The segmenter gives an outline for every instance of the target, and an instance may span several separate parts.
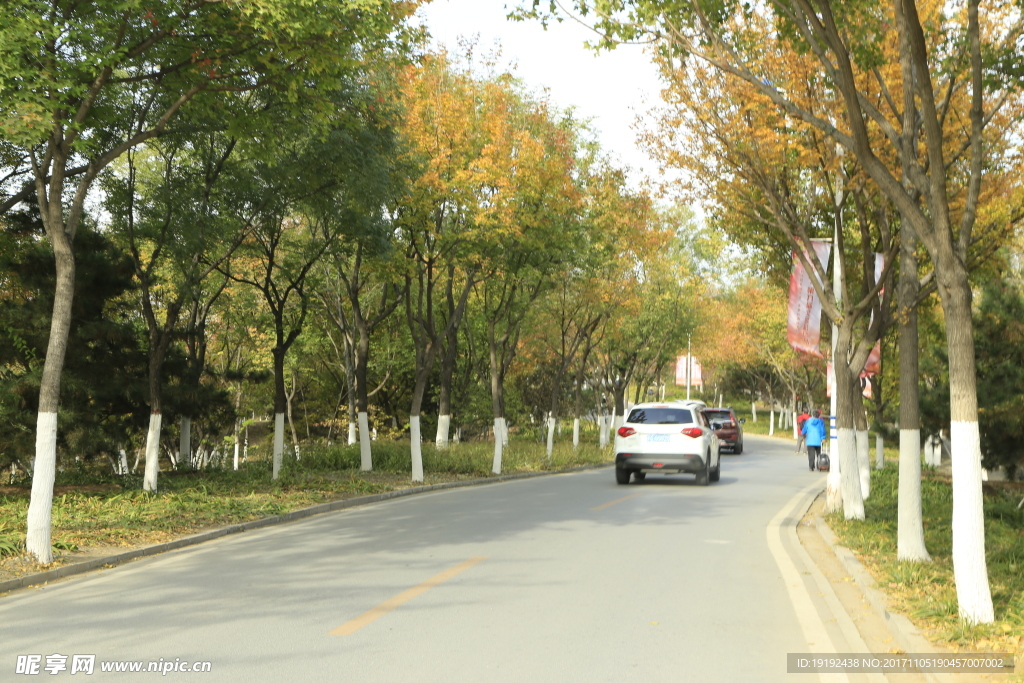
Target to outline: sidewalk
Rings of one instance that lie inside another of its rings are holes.
[[[821,494],[815,498],[797,526],[797,534],[801,544],[827,581],[833,593],[852,622],[869,651],[876,654],[909,653],[923,654],[928,653],[942,654],[953,652],[927,640],[906,617],[889,611],[886,598],[873,579],[851,551],[841,546],[823,518],[825,496]],[[1019,676],[1011,674],[977,673],[892,673],[886,680],[902,683],[980,683],[994,681],[1020,680]],[[858,677],[866,674],[849,674],[849,681],[872,680]]]

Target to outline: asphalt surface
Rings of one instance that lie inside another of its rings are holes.
[[[67,655],[96,654],[95,679],[205,681],[744,681],[815,680],[814,675],[786,674],[786,653],[850,649],[826,600],[818,593],[806,557],[786,527],[823,475],[807,472],[805,458],[792,454],[792,443],[748,436],[743,455],[723,455],[721,481],[701,488],[690,475],[648,477],[645,483],[616,486],[611,468],[418,495],[241,534],[43,587],[19,591],[0,600],[0,680],[29,680],[13,674],[19,655]],[[162,661],[211,663],[209,673],[103,673],[100,662]],[[71,676],[68,670],[52,675],[40,672],[49,681]]]

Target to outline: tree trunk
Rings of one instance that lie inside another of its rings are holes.
[[[574,417],[573,426],[573,446],[574,450],[578,450],[580,443],[580,418],[578,417]]]
[[[501,474],[502,452],[504,443],[503,412],[503,379],[501,369],[501,362],[495,334],[494,323],[489,322],[489,352],[490,384],[494,425],[494,451],[492,471],[496,474]]]
[[[618,380],[613,383],[613,391],[615,410],[612,421],[611,431],[612,436],[624,422],[625,412],[625,394],[628,383]]]
[[[153,492],[157,491],[158,476],[160,468],[159,461],[159,445],[162,421],[162,415],[159,409],[151,411],[145,449],[145,466],[143,486],[144,490]]]
[[[275,396],[274,406],[275,412],[275,420],[273,446],[272,480],[278,480],[282,466],[284,439],[284,424],[287,407],[287,397],[284,379],[284,350],[279,347],[273,349]]]
[[[855,432],[855,440],[862,497],[866,501],[870,496],[870,475],[871,471],[870,452],[870,434],[868,430],[863,430],[858,428]]]
[[[447,448],[449,444],[451,399],[452,380],[456,366],[458,348],[457,345],[458,327],[452,327],[445,339],[445,343],[441,356],[441,364],[438,389],[438,422],[435,440],[436,448],[440,450]]]
[[[839,336],[833,360],[835,379],[833,390],[837,398],[837,409],[836,422],[838,458],[841,472],[841,487],[844,515],[846,519],[865,519],[864,509],[861,491],[854,425],[853,402],[853,394],[857,384],[847,361],[851,331],[844,325],[839,328]]]
[[[495,474],[501,474],[503,449],[501,434],[502,431],[501,418],[495,416],[494,421],[494,450],[492,466],[492,472]]]
[[[971,311],[971,290],[963,264],[950,254],[949,263],[936,264],[938,288],[946,320],[946,331],[949,360],[953,513],[952,523],[953,565],[961,617],[972,623],[988,623],[995,620],[986,566],[981,467],[981,455],[976,392],[976,368]]]
[[[547,421],[546,457],[550,460],[552,456],[555,430],[557,420],[553,413],[549,413]]]
[[[368,424],[368,416],[367,412],[361,410],[357,416],[359,432],[360,460],[360,465],[361,471],[372,471],[371,442],[371,437]]]
[[[420,415],[410,415],[410,422],[411,452],[411,466],[412,474],[411,479],[415,482],[423,482],[424,478],[421,443],[420,424]]]
[[[412,482],[423,482],[422,446],[420,431],[420,411],[426,391],[426,385],[433,365],[434,355],[432,345],[428,345],[421,367],[417,368],[417,376],[413,391],[412,406],[410,413],[411,463]]]
[[[180,418],[179,456],[178,459],[178,465],[179,469],[186,469],[190,467],[191,463],[191,444],[190,440],[191,418],[183,415]]]
[[[450,439],[450,430],[451,416],[448,414],[439,414],[435,443],[437,450],[442,450],[448,447]]]
[[[791,423],[794,441],[799,439],[797,420],[799,412],[796,392],[795,389],[792,393],[792,402]]]
[[[367,383],[369,347],[369,330],[365,324],[361,324],[357,323],[357,330],[358,334],[355,351],[355,382],[358,426],[359,430],[360,458],[361,471],[372,471],[372,456],[371,441],[368,423],[368,392]]]
[[[63,233],[63,221],[54,221],[56,230],[47,222],[47,234],[50,235],[56,263],[56,283],[50,331],[40,388],[34,463],[32,473],[32,490],[27,517],[26,550],[42,564],[52,564],[51,524],[53,488],[56,470],[57,415],[59,405],[60,383],[71,323],[75,275],[75,262],[70,242]]]
[[[861,486],[862,498],[866,501],[870,495],[870,477],[871,473],[870,458],[870,446],[868,426],[863,404],[861,387],[859,381],[853,383],[854,387],[851,399],[855,419],[857,458]]]
[[[284,430],[284,426],[285,416],[283,412],[275,412],[272,464],[272,479],[276,481],[279,477],[283,462]]]
[[[292,373],[292,387],[291,391],[286,393],[286,414],[289,427],[291,433],[293,448],[293,452],[296,460],[300,460],[300,450],[293,418],[293,401],[297,388],[297,379],[294,373]]]

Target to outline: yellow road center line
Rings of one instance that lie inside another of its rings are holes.
[[[379,618],[430,589],[469,569],[487,558],[486,556],[474,556],[412,588],[408,589],[333,630],[328,635],[350,635]]]
[[[593,511],[599,511],[635,497],[642,494],[638,492],[601,505],[590,509]]]

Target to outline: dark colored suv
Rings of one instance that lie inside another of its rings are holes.
[[[709,407],[704,410],[704,413],[718,437],[721,448],[729,448],[735,455],[743,452],[743,429],[742,425],[746,419],[737,419],[735,413],[731,407],[718,408],[714,407]]]

